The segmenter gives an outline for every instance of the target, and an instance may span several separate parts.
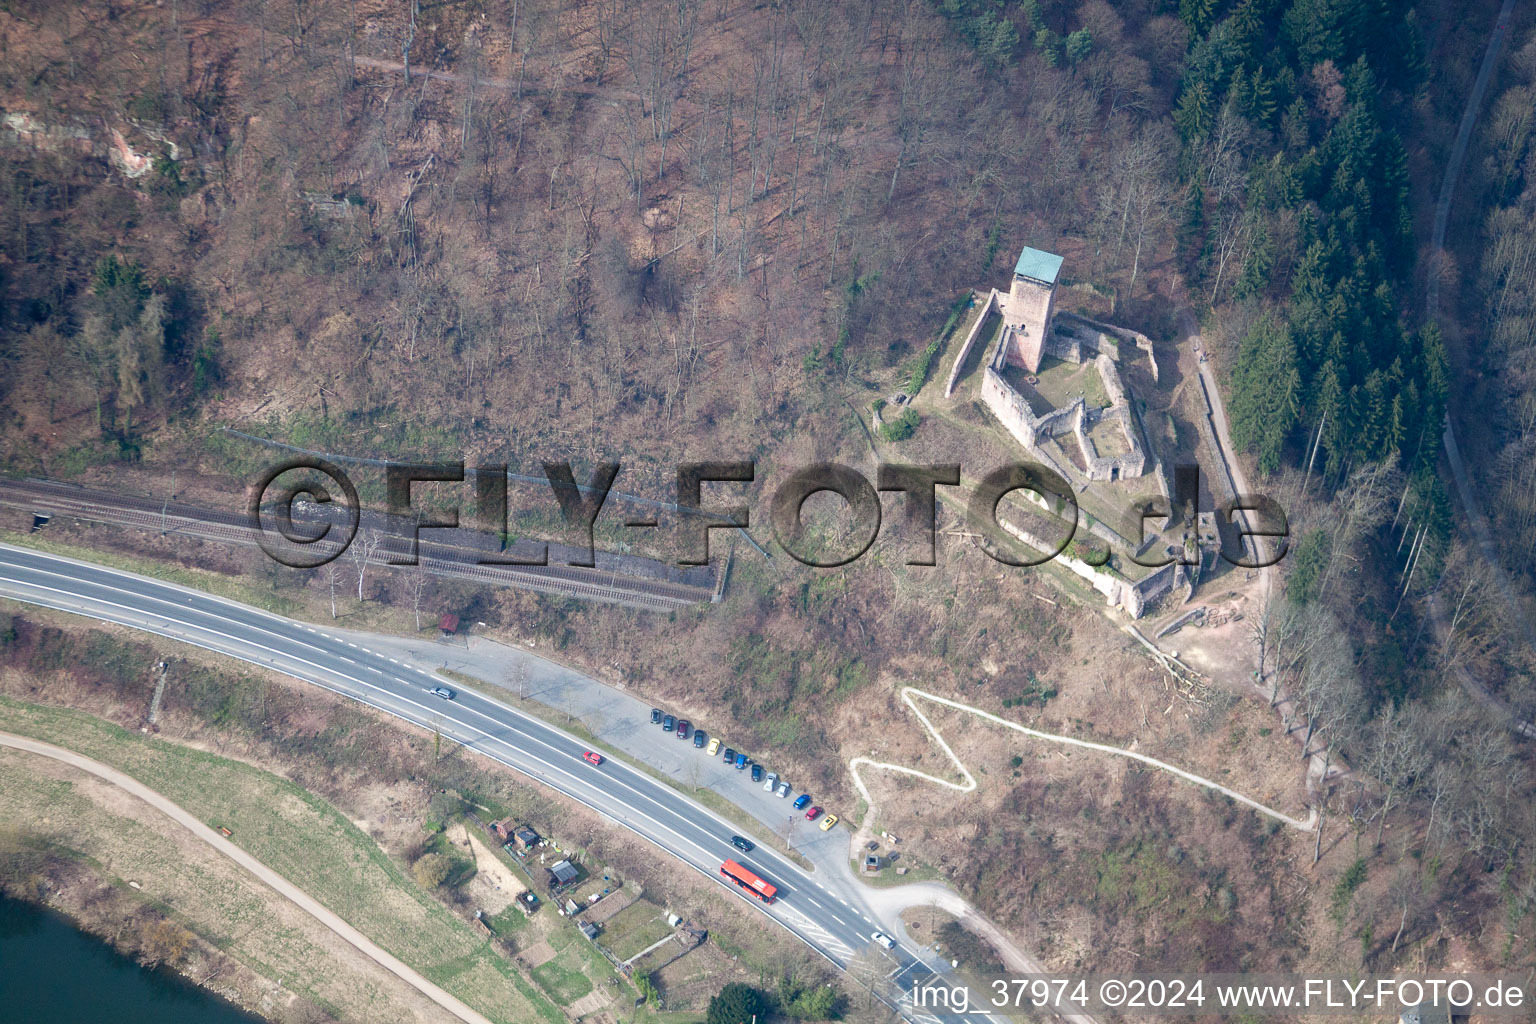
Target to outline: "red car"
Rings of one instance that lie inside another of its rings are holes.
[[[582,755],[584,759],[594,766],[598,766],[602,764],[605,759],[599,754],[588,750]]]
[[[818,806],[813,806],[808,809],[805,815],[807,820],[814,820],[822,813],[822,809]]]

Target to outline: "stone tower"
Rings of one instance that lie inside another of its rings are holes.
[[[1061,256],[1026,247],[1019,256],[1004,311],[1005,325],[1011,335],[1012,343],[1009,347],[1009,362],[1023,366],[1032,374],[1039,370],[1053,308],[1054,289],[1063,260]]]

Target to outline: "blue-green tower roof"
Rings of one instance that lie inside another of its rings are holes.
[[[1025,246],[1020,255],[1015,268],[1015,275],[1049,286],[1054,286],[1063,261],[1063,257]]]

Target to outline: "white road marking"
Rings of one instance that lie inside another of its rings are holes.
[[[311,670],[298,677],[419,725],[423,722],[402,714],[401,708],[414,708],[428,721],[441,719],[440,709],[427,707],[399,693],[281,648],[293,648],[341,659],[336,652],[317,647],[294,635],[298,627],[334,642],[344,641],[282,617],[198,591],[183,599],[187,604],[202,603],[195,611],[204,620],[227,623],[248,633],[241,637],[193,620],[158,626],[146,616],[141,603],[169,604],[153,590],[186,591],[183,587],[8,545],[0,545],[37,560],[87,568],[99,574],[125,578],[152,592],[130,591],[95,579],[87,580],[34,565],[16,565],[18,571],[58,578],[79,587],[121,594],[135,604],[122,604],[91,593],[80,593],[17,579],[9,581],[21,591],[60,595],[61,600],[26,596],[22,599],[165,635],[228,656],[275,667],[297,676],[290,666],[299,665]],[[653,818],[645,807],[630,805],[617,812],[598,806],[590,792],[610,797],[614,795],[584,773],[578,778],[557,760],[567,754],[544,737],[548,733],[579,746],[580,741],[531,716],[478,694],[474,696],[517,722],[524,731],[521,737],[553,752],[557,759],[545,763],[533,753],[459,719],[448,719],[460,734],[453,738],[525,774],[548,783],[553,773],[567,781],[564,792],[677,856],[677,850],[664,844],[657,834],[674,839],[697,852],[704,863],[719,859],[720,853],[681,833],[665,819],[682,815],[681,822],[702,833],[705,819],[728,829],[734,825],[681,795],[665,791],[698,816],[694,819],[629,784],[623,773],[641,776],[636,769],[619,761],[604,780],[630,792],[640,805],[652,805],[664,818]],[[812,947],[850,958],[854,950],[818,924],[781,903],[772,908],[746,900],[784,925],[786,916],[805,922],[805,930],[816,937]],[[454,705],[504,731],[509,725],[472,706]],[[641,833],[625,810],[649,817],[654,834]],[[398,685],[403,681],[381,667],[367,666],[363,670]],[[788,876],[809,883],[806,872],[781,863],[777,867]],[[815,884],[810,882],[803,893],[806,902],[821,906],[812,894]],[[259,638],[262,633],[280,642],[280,648],[267,647]],[[214,646],[199,637],[214,637],[226,642],[226,647]],[[535,768],[518,764],[516,757],[532,757]],[[715,873],[690,860],[689,865],[710,877]],[[242,618],[233,618],[221,608],[237,610]],[[431,671],[415,668],[422,675],[435,680]],[[339,680],[353,687],[340,687],[329,680]],[[268,620],[283,630],[262,626]],[[706,834],[705,839],[722,842]]]

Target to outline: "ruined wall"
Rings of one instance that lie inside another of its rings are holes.
[[[1010,433],[1027,448],[1033,449],[1037,443],[1036,422],[1023,397],[1009,387],[991,364],[985,367],[981,396],[984,403]]]
[[[967,335],[952,366],[950,373],[947,379],[944,394],[946,398],[952,395],[960,373],[969,353],[990,313],[997,305],[1001,293],[995,288],[990,290],[978,316]]]
[[[1116,407],[1125,405],[1127,401],[1126,391],[1114,361],[1105,355],[1101,354],[1095,360],[1095,365],[1104,384],[1109,400],[1109,404]]]
[[[1102,571],[1063,551],[1054,560],[1085,580],[1097,591],[1105,596],[1108,605],[1120,606],[1124,580],[1111,570]],[[1000,519],[1000,524],[1005,531],[1026,545],[1043,554],[1055,549],[1053,545],[1008,521]]]
[[[1159,597],[1173,590],[1185,576],[1184,568],[1177,560],[1157,569],[1141,580],[1132,582],[1115,570],[1096,568],[1064,551],[1052,559],[1084,580],[1105,597],[1107,605],[1119,607],[1134,619],[1142,617],[1148,606]],[[1042,554],[1053,550],[1054,546],[1011,522],[1000,518],[1001,527],[1013,537]]]
[[[1101,332],[1135,344],[1138,349],[1146,353],[1154,382],[1159,381],[1159,371],[1155,356],[1151,339],[1137,331],[1101,322],[1079,314],[1063,314]]]
[[[1082,363],[1086,357],[1095,357],[1102,354],[1118,361],[1119,347],[1117,341],[1094,325],[1071,313],[1053,314],[1045,349],[1046,354],[1074,363]]]
[[[1073,414],[1072,429],[1086,466],[1085,475],[1091,480],[1131,479],[1145,474],[1147,466],[1146,451],[1128,397],[1113,361],[1106,355],[1100,354],[1094,362],[1104,384],[1111,406],[1102,411],[1090,411],[1078,400],[1079,409]],[[1100,455],[1087,430],[1103,419],[1114,420],[1127,441],[1128,451],[1115,456]]]
[[[1143,579],[1133,584],[1127,582],[1119,605],[1133,618],[1140,618],[1145,612],[1146,607],[1157,598],[1173,590],[1180,580],[1185,576],[1184,567],[1176,561],[1161,567]]]

